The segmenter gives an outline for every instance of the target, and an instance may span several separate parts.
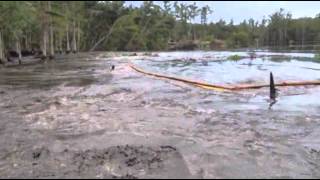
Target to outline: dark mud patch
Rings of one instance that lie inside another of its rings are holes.
[[[84,78],[80,79],[75,79],[75,80],[70,82],[65,85],[68,87],[81,87],[90,85],[96,82],[96,81],[98,81],[93,78]]]
[[[100,168],[100,170],[105,170],[115,178],[127,177],[136,178],[165,178],[163,177],[172,178],[186,178],[191,176],[186,166],[182,156],[176,149],[170,146],[163,146],[155,148],[142,146],[139,147],[135,146],[130,146],[120,146],[112,147],[106,150],[88,150],[84,152],[80,152],[75,154],[73,158],[80,172],[84,172],[88,171],[91,172],[94,170],[91,168]]]
[[[77,150],[77,151],[66,149],[61,152],[53,152],[44,147],[39,148],[35,148],[24,153],[8,153],[4,159],[12,160],[12,166],[7,164],[7,168],[1,167],[0,176],[10,178],[22,177],[27,178],[111,178],[124,178],[128,179],[145,178],[191,178],[191,175],[180,152],[174,147],[168,146],[153,147],[139,146],[116,146],[105,149],[92,149],[81,151]]]
[[[62,133],[55,135],[56,138],[62,141],[67,140],[73,139],[77,139],[84,138],[90,136],[96,136],[104,134],[106,131],[106,129],[101,129],[103,130],[98,130],[90,133],[86,133],[70,134],[64,134]]]

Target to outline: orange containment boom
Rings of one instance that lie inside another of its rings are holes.
[[[131,64],[129,64],[130,67],[136,71],[143,74],[160,78],[164,78],[166,79],[178,81],[193,85],[199,87],[206,89],[222,91],[228,90],[227,91],[243,90],[248,89],[257,89],[266,87],[270,87],[270,85],[269,84],[261,85],[238,85],[234,86],[222,85],[209,84],[209,83],[192,80],[170,76],[160,74],[156,73],[148,72]],[[320,85],[320,80],[316,80],[318,81],[310,81],[292,82],[288,82],[276,83],[275,86],[299,86],[316,85]]]

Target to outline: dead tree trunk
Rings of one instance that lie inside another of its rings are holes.
[[[69,33],[69,25],[67,22],[66,29],[66,44],[67,42],[66,47],[66,52],[67,54],[70,53],[70,48]]]
[[[77,46],[79,52],[80,50],[80,48],[81,44],[80,46],[81,34],[81,30],[80,21],[78,22],[77,35]]]
[[[54,43],[53,28],[53,21],[51,16],[49,16],[49,22],[50,20],[49,24],[50,40],[50,59],[53,59],[54,57]],[[48,10],[51,11],[51,1],[47,1],[48,3]]]
[[[18,53],[18,57],[19,65],[23,64],[22,63],[21,47],[20,41],[18,37],[16,37],[16,52]]]
[[[55,53],[54,50],[54,45],[53,30],[51,26],[50,29],[50,55],[49,55],[51,60],[52,59],[53,59],[55,54],[53,53]]]
[[[77,47],[76,32],[76,24],[74,20],[73,23],[73,30],[72,45],[72,49],[73,53],[76,53],[77,51]]]
[[[43,58],[46,58],[47,56],[47,47],[48,41],[49,37],[48,39],[48,33],[47,28],[44,28],[43,32],[42,47]]]
[[[32,47],[31,42],[31,33],[30,32],[26,32],[24,38],[24,48],[27,50],[31,50],[31,45]]]
[[[3,63],[1,64],[5,63],[5,59],[4,48],[4,43],[2,37],[2,33],[0,30],[0,63]]]
[[[41,7],[45,8],[44,9],[44,10],[41,15],[42,15],[41,19],[42,23],[42,34],[41,43],[42,59],[46,59],[47,57],[47,50],[49,38],[48,35],[48,14],[47,16],[46,12],[48,8],[45,3],[47,2],[41,2],[41,1],[39,2],[43,5]]]
[[[28,46],[28,33],[25,34],[24,43],[24,47],[25,49],[29,49]]]
[[[62,54],[62,49],[63,45],[62,42],[62,37],[59,33],[58,37],[59,35],[59,53]]]
[[[270,98],[271,100],[275,100],[276,98],[276,90],[274,82],[274,80],[272,72],[270,74]]]
[[[29,47],[27,47],[30,51],[32,48],[31,35],[31,33],[29,33],[29,35],[27,37],[28,44],[26,45]]]
[[[55,35],[54,38],[55,42],[54,40],[55,44],[54,42],[55,49],[55,53],[61,54],[60,47],[61,47],[60,44],[61,46],[60,41],[60,35],[57,33],[53,34]]]
[[[58,38],[59,38],[57,34],[55,32],[53,36],[54,36],[53,40],[54,38],[54,51],[56,54],[59,50],[59,45]]]

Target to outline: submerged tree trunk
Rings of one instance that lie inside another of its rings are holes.
[[[274,82],[274,80],[272,72],[270,72],[270,98],[271,100],[275,100],[276,98],[276,90]]]
[[[76,32],[76,24],[74,20],[73,23],[73,32],[72,45],[72,49],[73,53],[76,53],[77,51],[77,47]]]

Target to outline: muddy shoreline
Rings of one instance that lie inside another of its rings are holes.
[[[288,89],[282,91],[279,103],[269,110],[267,101],[268,89],[234,94],[202,90],[183,84],[177,84],[148,77],[133,71],[127,66],[132,59],[157,60],[162,57],[138,56],[120,56],[100,52],[73,57],[68,57],[42,64],[1,69],[0,76],[0,178],[181,178],[230,178],[234,177],[245,178],[320,178],[320,142],[317,137],[320,125],[320,114],[317,105],[307,103],[292,107],[287,103],[297,104],[296,100],[318,96],[319,88],[310,88]],[[297,93],[315,94],[311,96],[293,96]],[[115,71],[110,71],[110,65],[115,65]],[[174,54],[169,56],[176,58]],[[305,106],[309,106],[307,112]]]

